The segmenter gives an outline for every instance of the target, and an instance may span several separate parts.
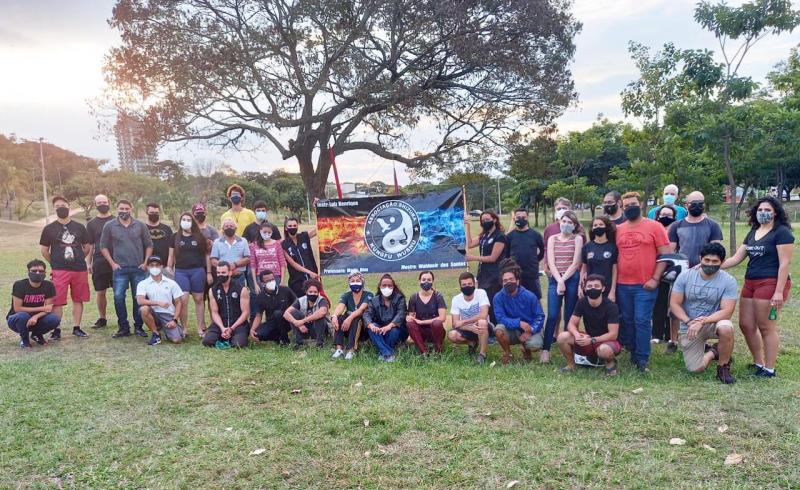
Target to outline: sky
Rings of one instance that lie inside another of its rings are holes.
[[[107,23],[114,0],[0,0],[0,133],[27,139],[43,138],[52,143],[80,154],[117,163],[116,147],[112,137],[99,129],[96,117],[91,114],[89,102],[100,94],[104,83],[102,69],[104,54],[120,40]],[[619,92],[638,75],[627,53],[628,41],[633,40],[657,49],[666,42],[673,42],[680,48],[718,48],[712,34],[701,29],[692,19],[695,0],[575,0],[573,11],[584,27],[575,41],[577,49],[572,69],[579,99],[557,122],[561,132],[587,129],[601,114],[613,120],[622,120]],[[226,161],[239,171],[271,171],[281,168],[298,171],[292,161],[282,161],[276,151],[265,144],[256,152],[238,153],[231,151],[222,154],[199,144],[166,147],[159,152],[159,158],[185,161],[210,160]],[[767,37],[751,51],[739,72],[760,80],[778,62],[788,57],[790,49],[800,43],[800,30],[791,34]],[[345,154],[337,158],[341,180],[359,182],[381,180],[388,183],[392,182],[392,164],[367,152]],[[400,185],[408,183],[409,177],[402,164],[396,166]],[[738,5],[744,2],[733,0],[729,5]]]

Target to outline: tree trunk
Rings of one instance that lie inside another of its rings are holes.
[[[736,182],[730,158],[730,134],[729,132],[724,136],[723,147],[723,160],[725,169],[727,176],[731,194],[730,210],[729,239],[729,251],[734,251],[736,247],[736,223],[737,209],[736,188],[737,190]]]
[[[317,168],[314,169],[312,158],[311,149],[305,150],[297,154],[297,159],[300,170],[301,177],[303,181],[306,192],[313,198],[317,198],[324,199],[328,176],[330,171],[331,165],[330,156],[327,148],[321,151],[318,159]]]
[[[540,204],[538,200],[534,202],[534,227],[538,228],[539,226],[539,214]]]
[[[736,212],[736,216],[737,220],[740,218],[741,208],[745,200],[750,187],[750,184],[746,184],[743,193],[742,198],[738,200],[738,202]],[[734,198],[735,200],[735,195]]]

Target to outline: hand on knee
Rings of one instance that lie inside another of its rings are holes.
[[[608,345],[602,345],[597,349],[597,353],[599,357],[605,360],[612,360],[615,355],[613,351]]]

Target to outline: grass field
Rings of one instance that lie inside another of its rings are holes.
[[[448,349],[443,357],[425,361],[406,349],[394,365],[379,364],[370,348],[351,363],[330,361],[328,349],[296,352],[264,344],[238,352],[206,349],[199,344],[192,324],[188,344],[148,347],[142,338],[110,339],[116,325],[100,331],[89,329],[90,339],[66,338],[30,352],[20,351],[16,335],[3,326],[0,342],[0,488],[408,488],[505,488],[515,480],[518,488],[796,488],[800,485],[800,309],[793,299],[781,314],[782,349],[778,364],[779,378],[764,380],[748,376],[745,366],[750,361],[742,336],[737,332],[734,371],[740,382],[730,387],[719,384],[712,371],[698,375],[686,374],[680,356],[665,356],[662,345],[655,347],[649,376],[635,373],[625,355],[617,379],[605,379],[600,372],[586,370],[565,377],[557,372],[564,363],[555,349],[551,365],[473,366],[463,349]],[[38,254],[36,229],[7,226],[0,229],[0,305],[8,309],[11,282],[25,276],[24,263]],[[437,273],[437,286],[448,299],[457,291],[456,271]],[[400,275],[401,286],[409,294],[415,290],[416,275]],[[725,457],[734,452],[745,456],[741,465],[724,465]],[[338,293],[343,278],[326,279],[327,290]],[[87,307],[84,324],[90,325],[97,317],[94,304]],[[497,346],[490,350],[490,361],[500,361]],[[684,439],[685,445],[669,445],[670,438]]]

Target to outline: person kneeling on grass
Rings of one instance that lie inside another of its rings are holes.
[[[204,346],[225,348],[230,346],[242,348],[247,346],[250,329],[248,322],[250,307],[250,296],[249,289],[239,281],[234,281],[230,278],[235,267],[226,261],[218,261],[217,266],[217,279],[209,292],[209,305],[211,313],[212,325],[207,329],[202,342]]]
[[[680,274],[673,285],[670,304],[671,311],[680,322],[679,331],[679,343],[683,352],[684,362],[688,370],[696,373],[703,372],[713,360],[718,361],[716,378],[727,385],[736,382],[730,371],[734,341],[733,325],[731,319],[736,305],[737,293],[737,284],[735,278],[719,268],[727,256],[725,249],[720,243],[713,242],[703,246],[700,252],[700,268],[694,268]],[[707,345],[706,341],[717,337],[720,341],[714,345]]]
[[[605,362],[605,371],[607,376],[615,376],[617,372],[616,356],[621,350],[621,345],[617,339],[619,328],[619,312],[616,304],[603,295],[605,288],[605,278],[598,274],[591,274],[585,278],[584,296],[578,302],[569,320],[566,331],[558,335],[557,342],[559,347],[567,362],[567,366],[562,368],[561,372],[572,372],[575,368],[575,361],[574,354],[601,359]],[[580,332],[579,327],[581,318],[583,318],[585,333]]]
[[[289,339],[288,334],[291,328],[289,322],[284,318],[284,314],[295,302],[297,298],[290,288],[280,285],[271,270],[262,270],[258,276],[259,287],[260,291],[252,301],[255,302],[255,314],[250,333],[252,339],[256,341],[273,341],[285,346],[289,346]]]
[[[161,330],[166,335],[167,339],[174,343],[180,343],[186,336],[186,328],[180,324],[179,320],[184,304],[182,300],[184,295],[182,288],[173,280],[163,275],[162,260],[159,256],[152,255],[148,258],[147,262],[149,277],[139,282],[136,288],[136,299],[140,307],[140,312],[143,320],[152,333],[148,345],[154,346],[161,343]]]
[[[524,359],[529,362],[533,351],[539,351],[543,345],[543,338],[542,329],[545,317],[537,296],[533,293],[520,285],[520,269],[515,267],[505,269],[500,273],[503,287],[493,298],[493,303],[497,324],[494,330],[497,340],[504,352],[502,360],[502,364],[507,364],[512,360],[511,345],[521,344]]]
[[[304,340],[310,338],[313,332],[316,347],[322,347],[327,329],[328,323],[327,316],[329,308],[329,303],[327,299],[319,295],[323,285],[315,279],[308,279],[303,285],[305,295],[297,299],[291,307],[286,310],[284,317],[292,326],[295,342],[293,348],[298,350],[303,344]]]
[[[46,265],[42,260],[34,259],[27,264],[28,278],[17,281],[12,286],[12,305],[6,319],[9,328],[20,335],[20,348],[27,349],[31,347],[29,340],[31,336],[39,345],[46,345],[44,335],[58,327],[60,323],[60,317],[53,313],[53,304],[56,293],[55,287],[52,282],[45,280],[46,270]]]
[[[476,289],[474,275],[470,272],[464,272],[459,277],[460,294],[454,297],[451,304],[452,328],[448,334],[448,338],[452,344],[468,344],[470,355],[474,355],[475,351],[479,349],[479,353],[475,359],[476,363],[481,364],[485,362],[487,355],[488,341],[491,329],[491,325],[488,321],[490,303],[486,292],[482,289]]]
[[[343,356],[345,360],[352,360],[358,343],[369,338],[363,323],[363,315],[373,297],[372,292],[364,289],[364,278],[361,272],[354,271],[349,274],[348,279],[349,291],[341,295],[339,302],[336,306],[331,319],[334,332],[334,338],[335,350],[331,358],[337,359]],[[344,353],[345,343],[345,336],[347,340],[347,354]]]
[[[408,338],[408,332],[405,324],[406,310],[406,298],[389,273],[382,275],[379,284],[379,291],[375,294],[363,316],[364,322],[367,326],[371,340],[379,352],[380,360],[386,362],[394,362],[396,358],[395,347]]]

